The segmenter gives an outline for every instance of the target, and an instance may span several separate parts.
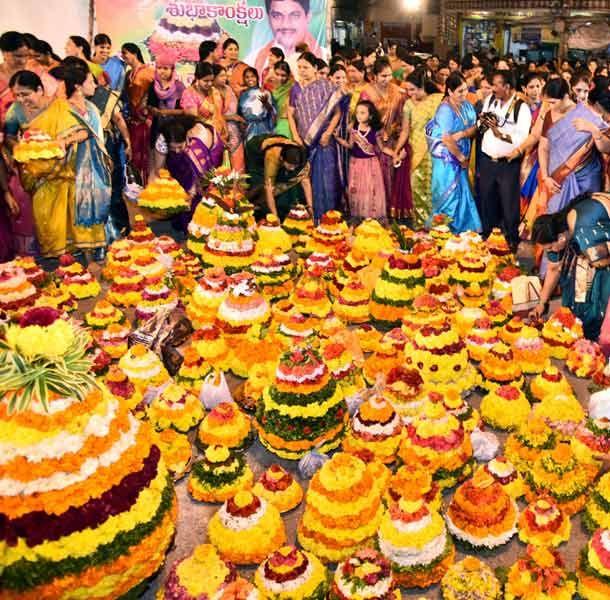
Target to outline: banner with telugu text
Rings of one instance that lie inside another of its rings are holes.
[[[240,59],[260,70],[265,66],[269,50],[273,46],[282,47],[287,57],[294,53],[296,44],[304,42],[319,56],[324,54],[323,50],[327,44],[327,0],[95,0],[97,31],[109,34],[116,50],[125,42],[134,42],[147,49],[151,60],[160,55],[170,53],[181,63],[198,61],[198,47],[203,40],[223,41],[229,37],[236,39],[240,46]]]

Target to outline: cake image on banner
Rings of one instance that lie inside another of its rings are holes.
[[[162,2],[165,6],[161,17],[157,23],[155,28],[145,42],[152,56],[157,57],[171,50],[175,53],[177,61],[196,62],[200,59],[198,50],[201,43],[206,40],[218,42],[223,34],[221,27],[215,18],[209,16],[219,11],[217,6],[178,1],[176,2]]]

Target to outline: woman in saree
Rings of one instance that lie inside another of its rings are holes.
[[[2,126],[7,112],[14,99],[10,85],[10,81],[14,74],[21,70],[25,70],[30,56],[29,48],[23,35],[14,31],[4,32],[0,37],[0,50],[3,61],[0,65],[0,126]]]
[[[103,83],[107,83],[104,71],[102,66],[92,61],[91,52],[91,47],[88,41],[81,36],[72,35],[68,39],[65,46],[65,55],[78,58],[86,62],[89,69],[97,81],[103,81]]]
[[[310,178],[310,168],[304,148],[295,142],[284,137],[273,134],[269,134],[253,138],[247,143],[248,173],[250,175],[248,195],[255,203],[261,213],[261,217],[267,212],[271,212],[283,221],[294,204],[305,201],[311,213],[313,211],[312,188]],[[263,195],[264,201],[255,201]]]
[[[272,133],[275,127],[275,123],[277,111],[273,98],[270,92],[261,90],[259,83],[259,76],[255,69],[249,67],[244,70],[244,84],[246,88],[240,95],[238,103],[238,114],[245,120],[246,128],[244,135],[244,140],[246,144],[251,137]]]
[[[273,99],[275,103],[277,111],[277,116],[275,128],[275,134],[291,139],[292,135],[290,129],[288,117],[288,112],[290,93],[295,83],[291,73],[290,67],[287,62],[283,61],[276,64],[274,70],[275,75],[274,77],[275,85],[272,92]]]
[[[542,246],[548,259],[547,273],[540,296],[540,302],[532,314],[542,316],[558,284],[561,289],[563,306],[569,307],[576,316],[582,320],[585,336],[592,340],[597,339],[605,316],[610,296],[610,212],[610,195],[605,193],[588,193],[575,197],[564,209],[554,213],[537,217],[532,230],[532,240]]]
[[[410,151],[411,183],[411,190],[413,201],[413,209],[410,216],[412,225],[415,229],[423,228],[430,217],[432,210],[432,194],[431,189],[432,163],[426,140],[425,129],[426,124],[432,119],[443,98],[433,81],[429,78],[425,67],[419,67],[407,77],[404,85],[409,98],[404,104],[402,128],[398,142],[394,152],[394,161],[399,162],[406,159],[408,150]]]
[[[235,95],[239,98],[242,92],[247,89],[244,80],[244,72],[249,66],[239,59],[239,44],[234,38],[227,38],[222,45],[223,54],[223,58],[219,63],[227,69],[227,74],[229,79],[229,83]]]
[[[342,193],[342,188],[337,166],[338,156],[336,143],[333,134],[341,118],[340,103],[345,96],[343,92],[327,80],[318,78],[317,59],[311,52],[304,52],[298,60],[298,66],[300,83],[295,84],[291,91],[288,116],[293,139],[298,145],[305,146],[311,168],[311,174],[314,202],[314,218],[317,223],[324,213],[339,206]]]
[[[383,128],[380,133],[382,145],[394,151],[399,140],[402,121],[402,113],[406,95],[393,82],[393,76],[391,67],[387,59],[381,58],[376,61],[373,67],[374,81],[366,85],[360,95],[360,100],[369,100],[374,104],[381,116]],[[412,211],[412,201],[410,179],[410,166],[408,156],[400,162],[395,162],[394,157],[384,153],[380,158],[384,177],[389,216],[398,219],[406,219]]]
[[[112,43],[110,38],[107,34],[99,33],[94,37],[94,52],[91,61],[101,66],[104,71],[109,87],[120,94],[123,89],[125,81],[125,65],[121,59],[117,56],[111,56],[112,48]]]
[[[602,184],[602,165],[599,152],[610,152],[610,141],[601,133],[608,128],[602,117],[584,103],[575,104],[570,98],[567,83],[562,79],[553,79],[545,86],[545,96],[550,108],[544,118],[539,146],[540,176],[548,195],[548,200],[544,197],[540,197],[541,202],[527,213],[533,213],[537,216],[546,213],[554,213],[564,209],[572,198],[587,192],[600,192]],[[535,220],[530,217],[529,222]]]
[[[331,82],[346,95],[340,104],[341,114],[341,118],[335,131],[335,138],[338,144],[338,166],[343,189],[343,204],[348,212],[351,208],[352,204],[349,200],[349,193],[348,191],[350,178],[350,149],[339,141],[349,139],[351,129],[354,119],[350,119],[349,115],[350,93],[348,87],[346,67],[341,63],[337,63],[331,68],[329,78]],[[385,208],[385,197],[383,204]]]
[[[131,160],[132,152],[129,131],[121,110],[122,106],[119,93],[106,86],[98,85],[90,99],[100,113],[101,125],[104,134],[105,148],[112,161],[112,191],[109,217],[106,223],[106,241],[109,245],[129,229],[129,219],[123,196],[125,162]]]
[[[195,116],[189,115],[169,117],[164,123],[155,145],[155,172],[158,173],[160,168],[166,168],[189,195],[191,199],[191,206],[189,210],[181,214],[173,221],[174,227],[179,230],[185,232],[194,211],[202,196],[202,179],[207,172],[222,165],[224,145],[218,133],[211,125],[202,123]]]
[[[45,96],[41,80],[35,73],[28,71],[17,71],[10,80],[11,97],[15,100],[11,105],[6,114],[4,125],[4,132],[6,136],[6,146],[8,150],[12,149],[18,140],[18,135],[26,129],[30,121],[44,110],[49,105],[49,99]],[[10,224],[11,236],[11,246],[17,255],[35,255],[37,250],[31,195],[23,188],[17,163],[13,161],[7,152],[4,163],[6,167],[8,182],[8,188],[17,206],[17,210],[13,212]]]
[[[544,81],[539,73],[532,72],[526,74],[521,84],[523,95],[531,115],[531,128],[529,137],[509,155],[508,160],[521,160],[520,177],[521,188],[520,193],[520,216],[521,222],[520,235],[525,238],[523,220],[528,207],[538,188],[539,180],[538,144],[540,137],[544,116],[549,106],[542,99],[542,92]]]
[[[218,98],[220,102],[220,108],[226,124],[226,133],[225,146],[229,154],[231,167],[235,171],[242,173],[245,171],[245,154],[242,130],[242,125],[245,123],[243,118],[237,114],[238,101],[232,89],[228,84],[228,79],[226,69],[222,66],[218,64],[213,64],[214,82],[214,88],[218,93]]]
[[[476,113],[474,107],[466,99],[468,88],[463,75],[458,71],[453,71],[446,80],[446,93],[433,118],[426,126],[425,130],[432,161],[432,180],[431,184],[432,202],[432,216],[440,214],[449,216],[451,229],[455,234],[467,231],[481,231],[482,227],[472,192],[468,175],[471,146],[471,138],[476,134]]]
[[[152,122],[148,108],[148,95],[155,78],[155,71],[153,66],[144,64],[144,60],[140,49],[136,44],[128,43],[122,45],[122,55],[123,59],[130,69],[127,75],[125,90],[128,102],[128,117],[127,121],[132,147],[132,164],[139,173],[145,186],[148,178],[151,140],[151,128]]]
[[[64,159],[41,160],[24,163],[22,172],[24,187],[32,193],[34,221],[41,255],[45,257],[56,257],[75,249],[84,251],[89,261],[92,251],[105,245],[104,226],[109,215],[111,192],[111,180],[104,143],[100,116],[95,106],[85,98],[94,94],[96,84],[85,62],[80,66],[74,65],[61,67],[60,72],[66,91],[67,99],[57,98],[27,123],[27,130],[46,134],[67,150]]]
[[[184,112],[189,115],[196,116],[205,123],[212,126],[223,139],[226,139],[226,122],[222,113],[222,100],[219,93],[214,87],[214,72],[213,67],[210,63],[200,62],[196,64],[194,79],[191,85],[183,92],[180,105]]]
[[[365,78],[366,72],[366,68],[364,62],[361,60],[356,60],[346,66],[346,72],[348,80],[348,90],[350,94],[349,117],[350,122],[353,118],[355,113],[355,109],[360,99],[360,95],[366,84]]]
[[[261,84],[264,90],[273,92],[278,83],[276,76],[276,67],[280,62],[285,62],[286,58],[282,49],[277,47],[272,47],[269,51],[267,61],[267,65],[263,70],[261,74]]]

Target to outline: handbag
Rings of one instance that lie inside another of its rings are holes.
[[[515,278],[511,281],[512,303],[514,314],[529,312],[539,304],[541,295],[541,284],[540,279],[536,276],[529,276],[523,275]]]
[[[130,334],[129,339],[131,344],[140,343],[148,347],[161,358],[170,375],[176,375],[183,361],[183,357],[177,349],[193,332],[192,326],[182,309],[164,309],[145,322],[140,328]]]

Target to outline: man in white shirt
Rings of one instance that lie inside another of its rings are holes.
[[[527,105],[517,97],[513,73],[507,70],[496,70],[492,80],[493,93],[484,102],[478,125],[484,130],[481,147],[481,158],[478,165],[479,177],[479,191],[483,234],[486,238],[494,227],[501,227],[511,247],[515,252],[519,242],[518,230],[520,211],[520,159],[511,160],[511,155],[528,137],[531,124],[531,114]]]

